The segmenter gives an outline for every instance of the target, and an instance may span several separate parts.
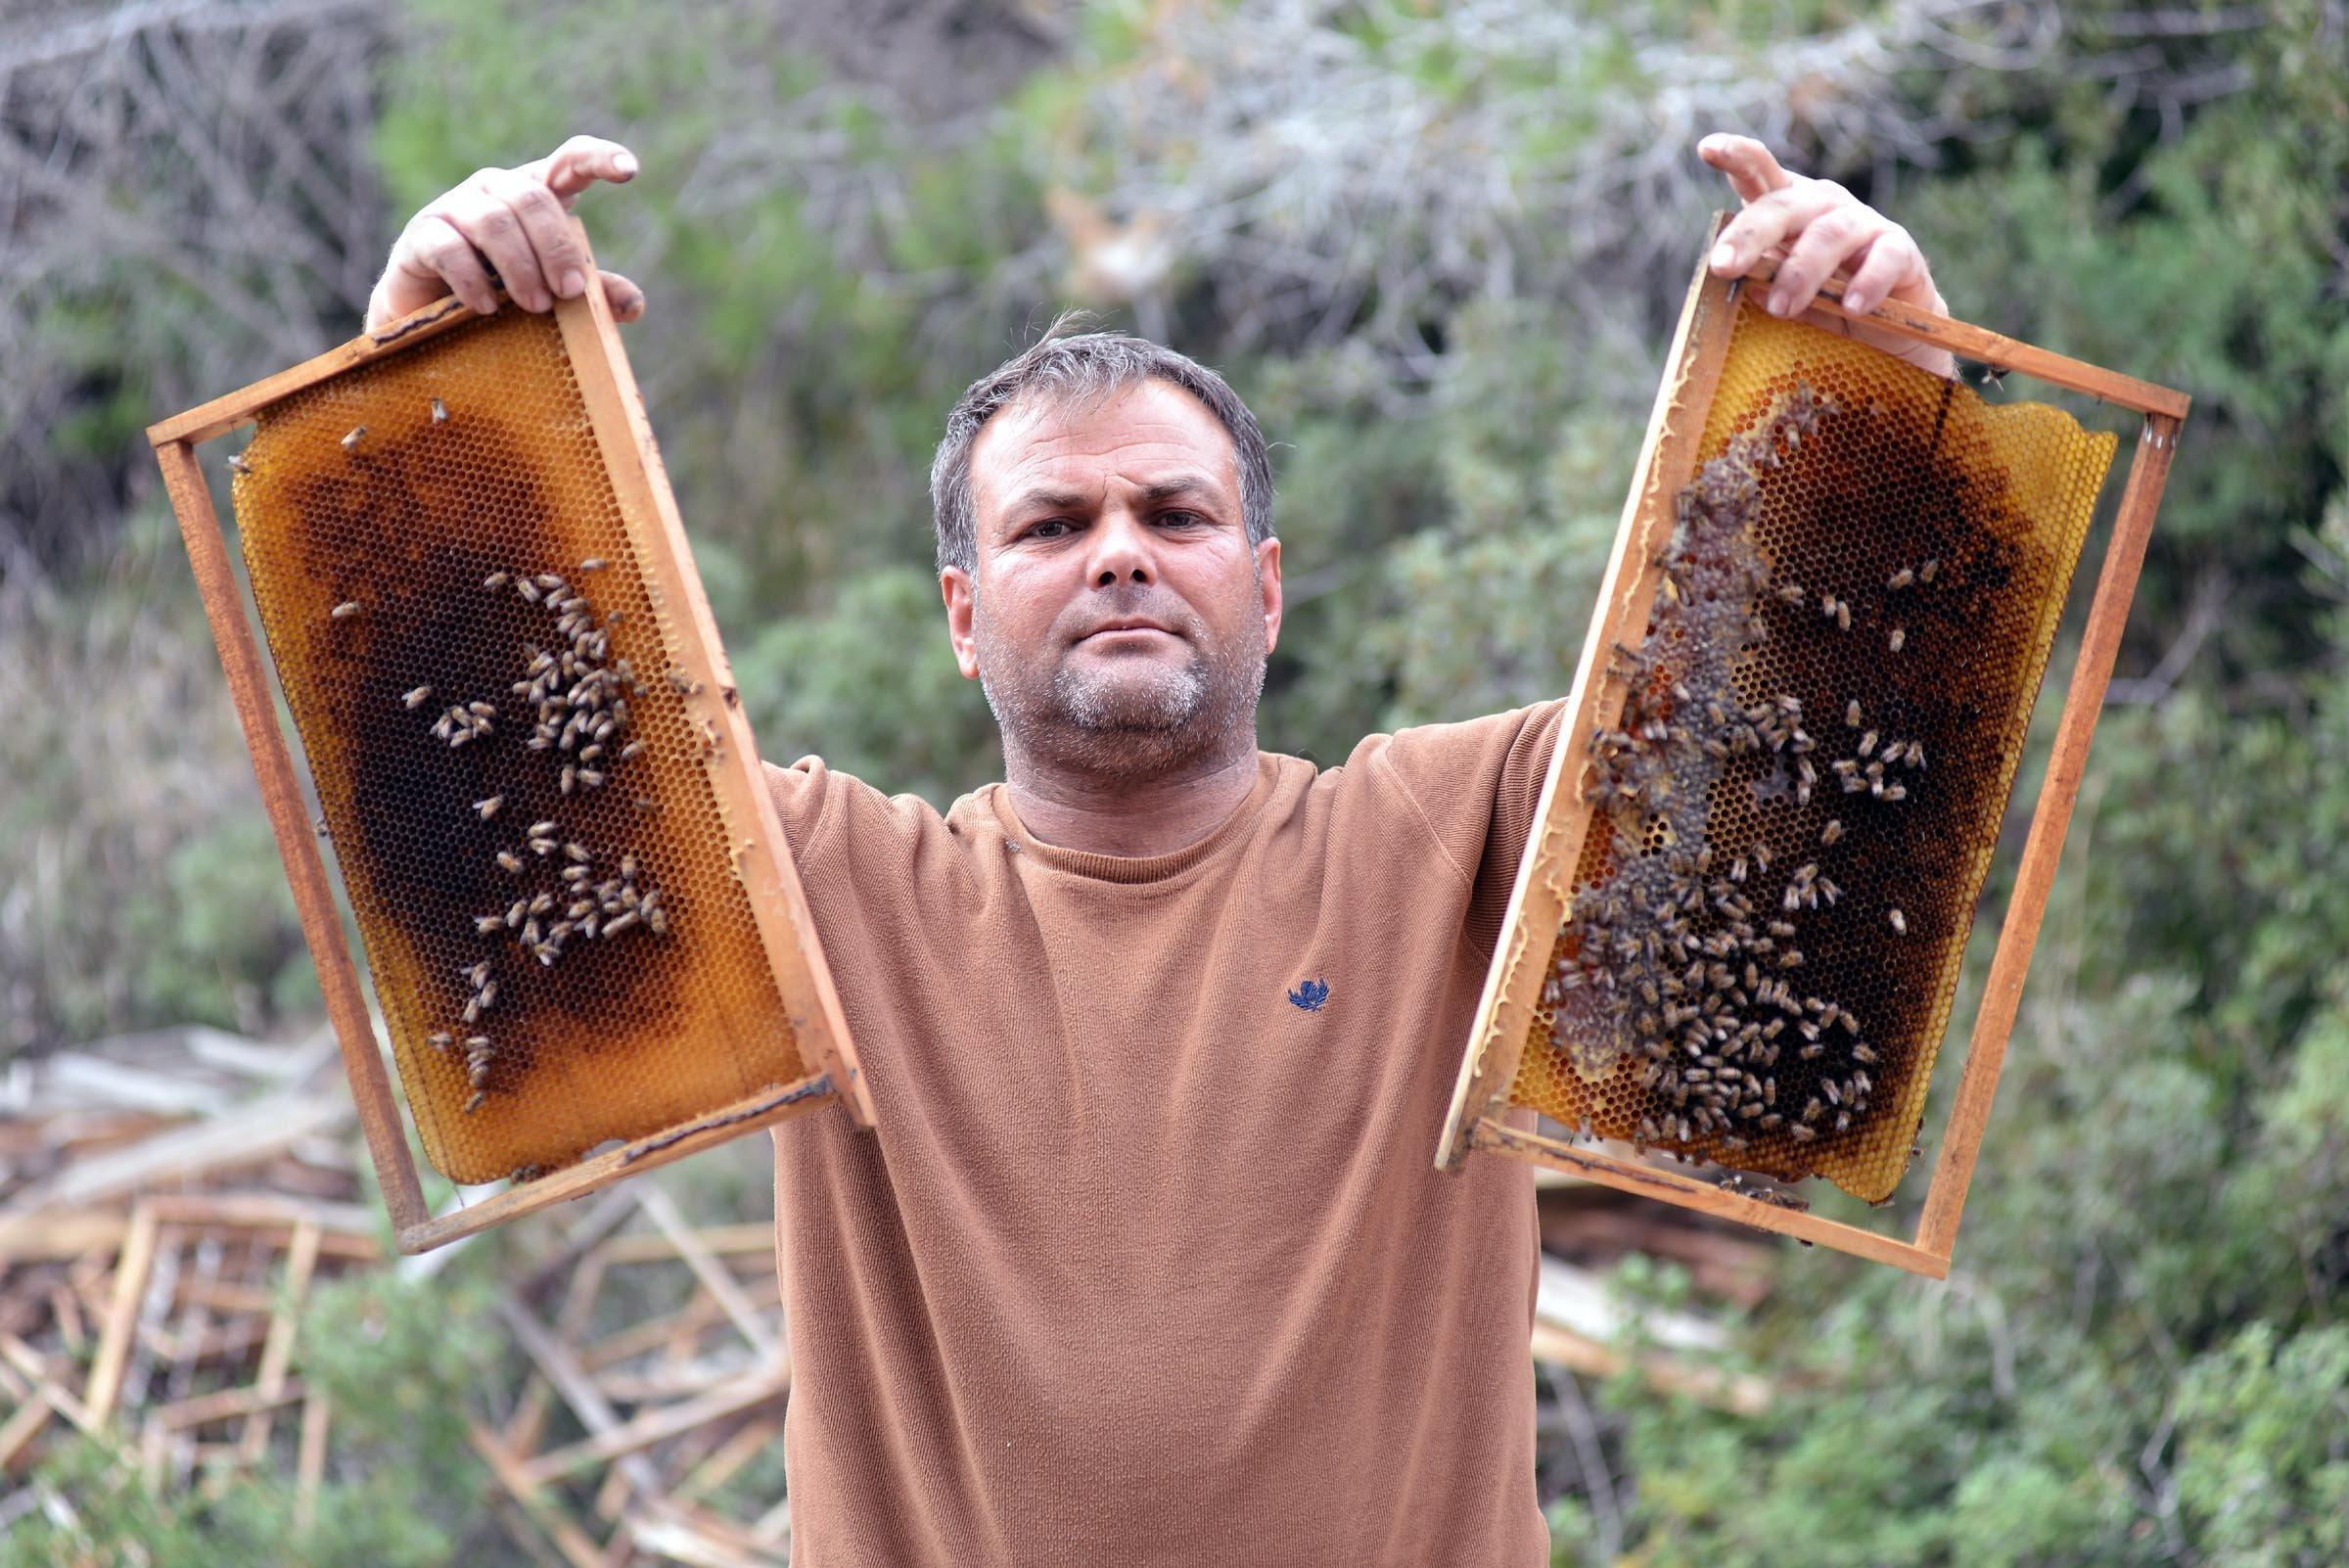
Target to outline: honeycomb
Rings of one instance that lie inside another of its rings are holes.
[[[1642,640],[1612,649],[1607,674],[1625,690],[1618,727],[1596,733],[1577,792],[1591,820],[1510,1097],[1580,1132],[1792,1182],[1816,1175],[1871,1203],[1889,1201],[1912,1156],[1967,938],[2073,572],[2118,440],[2044,404],[2004,405],[1837,334],[1769,316],[1749,297],[1740,304],[1688,485],[1678,495]]]
[[[703,673],[677,669],[555,321],[512,307],[334,377],[266,407],[231,480],[241,549],[274,667],[314,781],[406,1095],[429,1162],[453,1180],[522,1178],[574,1162],[600,1144],[661,1130],[807,1074],[736,862],[713,777],[716,733],[687,706]]]

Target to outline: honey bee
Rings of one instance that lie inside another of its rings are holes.
[[[575,765],[567,763],[562,769],[559,781],[560,793],[569,797],[574,791],[577,770]]]
[[[630,741],[623,746],[618,756],[618,760],[623,761],[631,760],[642,753],[646,744],[642,741]]]
[[[448,411],[441,398],[436,396],[431,399],[431,419],[434,424],[445,423],[448,418]]]
[[[566,856],[575,862],[585,863],[591,859],[591,853],[581,845],[575,841],[566,843],[563,847]]]
[[[1889,802],[1897,802],[1905,799],[1907,791],[1905,786],[1898,784],[1886,784],[1881,791],[1882,798]]]
[[[1907,924],[1904,912],[1897,907],[1889,909],[1888,916],[1890,925],[1896,934],[1907,934]]]
[[[472,807],[482,820],[487,820],[493,816],[502,805],[504,798],[502,794],[492,796],[474,803]]]
[[[518,577],[513,580],[517,590],[526,601],[534,604],[539,603],[543,597],[540,591],[528,577]]]
[[[228,460],[228,466],[232,473],[240,477],[250,475],[251,467],[249,460],[245,453],[239,452],[231,455]]]
[[[482,586],[485,591],[495,591],[506,585],[511,579],[509,573],[501,570],[490,573],[483,581]]]
[[[362,424],[352,428],[349,432],[340,438],[340,443],[346,452],[355,450],[357,445],[367,433],[367,427]]]
[[[1858,699],[1852,699],[1847,702],[1845,713],[1845,722],[1848,727],[1858,729],[1862,724],[1862,707]]]
[[[430,1043],[438,1049],[446,1050],[452,1044],[452,1037],[448,1031],[433,1032],[428,1038]]]
[[[330,613],[332,619],[339,621],[349,619],[361,613],[361,606],[357,600],[338,603]]]
[[[1915,580],[1915,574],[1911,568],[1904,566],[1892,574],[1887,582],[1887,588],[1896,590],[1908,587]]]
[[[500,867],[510,873],[521,873],[525,863],[510,852],[502,850],[496,853],[496,861]]]
[[[1851,628],[1852,621],[1850,604],[1845,601],[1839,601],[1836,606],[1835,617],[1839,629],[1848,632]]]
[[[601,557],[590,557],[578,563],[577,570],[583,573],[599,572],[605,569],[608,563]]]
[[[1877,1052],[1870,1046],[1862,1041],[1851,1046],[1851,1054],[1856,1061],[1870,1065],[1876,1064],[1879,1058]]]
[[[1775,591],[1780,599],[1788,603],[1798,605],[1802,604],[1806,597],[1805,589],[1798,583],[1788,582],[1778,586]]]
[[[1863,758],[1871,757],[1879,737],[1877,731],[1871,729],[1865,732],[1857,747],[1858,755]]]
[[[1920,581],[1927,583],[1932,582],[1937,572],[1940,563],[1936,557],[1925,561],[1918,569],[1918,576]]]
[[[604,775],[600,770],[587,767],[580,767],[576,770],[577,781],[588,787],[600,787],[604,781]]]
[[[485,1100],[485,1092],[478,1087],[464,1105],[463,1110],[466,1114],[470,1114],[477,1110]]]
[[[1830,819],[1823,827],[1820,842],[1824,845],[1831,845],[1837,842],[1843,834],[1843,828],[1839,819]]]
[[[1821,593],[1820,598],[1820,605],[1823,618],[1832,619],[1836,616],[1837,602],[1835,596],[1830,593]]]
[[[541,573],[532,579],[537,587],[550,595],[560,594],[566,586],[565,579],[555,573]]]
[[[500,916],[492,914],[474,917],[478,934],[486,935],[499,931],[505,923]]]
[[[668,925],[666,913],[648,902],[641,911],[648,928],[657,935],[667,935]]]
[[[428,684],[415,687],[402,695],[403,707],[412,711],[420,706],[431,697],[434,688]]]
[[[1896,653],[1902,651],[1905,641],[1905,628],[1895,627],[1890,633],[1888,641],[1890,651]]]
[[[542,820],[530,825],[527,832],[533,838],[551,837],[559,832],[559,824],[552,820]]]

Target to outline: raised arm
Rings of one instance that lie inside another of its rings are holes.
[[[583,135],[572,137],[547,157],[511,168],[484,167],[429,203],[409,220],[392,249],[386,268],[371,294],[365,324],[369,331],[450,293],[484,315],[495,310],[491,269],[516,302],[535,312],[550,309],[556,297],[573,298],[583,292],[585,264],[564,218],[579,194],[600,179],[623,184],[636,174],[635,155],[617,142]],[[626,322],[642,315],[643,291],[623,276],[599,269],[599,279],[616,318]]]
[[[1698,156],[1726,176],[1744,208],[1724,229],[1709,264],[1717,276],[1743,278],[1764,255],[1776,256],[1780,264],[1765,304],[1774,315],[1798,316],[1830,330],[1846,333],[1944,378],[1955,378],[1956,362],[1948,350],[1885,334],[1811,308],[1822,284],[1837,270],[1851,269],[1843,303],[1853,311],[1866,311],[1888,298],[1947,315],[1948,310],[1921,251],[1908,231],[1835,183],[1786,171],[1763,143],[1748,136],[1715,132],[1697,143]]]

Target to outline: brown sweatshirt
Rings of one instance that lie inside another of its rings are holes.
[[[811,758],[766,772],[872,1092],[879,1130],[863,1134],[833,1109],[777,1128],[777,1241],[796,1373],[785,1434],[796,1568],[1167,1565],[1540,1568],[1549,1556],[1534,1477],[1535,1383],[1528,1348],[1538,1261],[1531,1169],[1490,1156],[1441,1176],[1431,1160],[1564,705],[1367,737],[1338,768],[1261,752],[1254,789],[1222,826],[1181,852],[1144,858],[1078,853],[1033,839],[998,783],[960,798],[944,817],[915,796],[888,797]]]

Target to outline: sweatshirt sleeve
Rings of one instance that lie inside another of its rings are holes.
[[[1414,727],[1397,732],[1381,754],[1442,853],[1472,888],[1465,927],[1467,938],[1489,959],[1497,944],[1567,702],[1560,698],[1478,719]]]

